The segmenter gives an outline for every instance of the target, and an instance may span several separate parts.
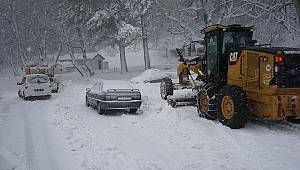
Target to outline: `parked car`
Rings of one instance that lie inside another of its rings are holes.
[[[142,102],[141,98],[141,94],[139,90],[137,89],[133,89],[129,84],[122,81],[114,81],[108,80],[110,81],[102,81],[98,82],[91,87],[86,89],[86,106],[91,106],[95,108],[97,108],[99,114],[104,114],[106,110],[116,110],[114,109],[129,110],[131,114],[132,113],[136,113],[138,108],[140,108]]]
[[[19,89],[18,92],[19,97],[25,98],[24,99],[24,100],[28,100],[30,98],[37,97],[41,97],[50,98],[51,96],[51,89],[50,81],[48,76],[44,74],[29,74],[31,75],[27,75],[22,78],[21,82],[17,83]]]

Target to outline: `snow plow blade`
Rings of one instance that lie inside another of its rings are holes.
[[[182,106],[196,106],[196,98],[194,97],[177,98],[175,96],[168,96],[167,103],[171,106],[175,108],[175,107]]]

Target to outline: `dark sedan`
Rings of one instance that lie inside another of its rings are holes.
[[[91,87],[86,89],[86,106],[91,106],[95,108],[97,108],[99,114],[103,114],[108,110],[129,110],[131,114],[132,113],[136,113],[138,108],[140,108],[142,102],[141,98],[141,94],[139,90],[138,89],[134,89],[127,83],[123,81],[116,81],[109,80],[105,81],[102,81],[98,82]]]

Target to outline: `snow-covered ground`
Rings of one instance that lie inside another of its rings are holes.
[[[120,112],[112,113],[108,115],[99,115],[96,110],[86,107],[84,101],[85,89],[100,79],[130,81],[133,77],[138,76],[141,72],[132,72],[126,75],[121,75],[117,73],[100,73],[92,79],[84,78],[80,79],[77,74],[60,75],[64,85],[62,91],[48,100],[24,101],[16,96],[16,80],[0,80],[0,169],[50,169],[68,169],[139,170],[184,170],[217,169],[284,169],[298,170],[300,166],[300,127],[296,125],[293,129],[281,128],[275,125],[270,127],[264,124],[248,123],[244,129],[234,130],[228,128],[215,121],[209,121],[198,117],[195,107],[183,107],[173,108],[167,105],[167,102],[161,99],[159,93],[159,84],[132,83],[132,86],[141,90],[143,103],[136,116]]]

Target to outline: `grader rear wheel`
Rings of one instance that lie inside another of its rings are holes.
[[[242,128],[244,127],[248,120],[249,114],[249,102],[245,92],[239,87],[233,86],[226,86],[219,92],[218,109],[218,120],[224,125],[229,127],[233,129],[237,129]]]
[[[233,99],[229,96],[224,96],[221,102],[221,109],[223,114],[226,119],[231,119],[233,117],[234,113],[234,106]]]

